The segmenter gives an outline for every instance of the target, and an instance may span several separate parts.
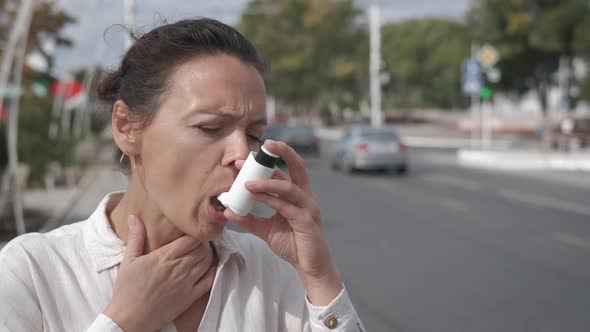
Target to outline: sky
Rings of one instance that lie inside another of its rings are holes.
[[[94,62],[98,63],[108,68],[115,67],[123,54],[124,46],[124,29],[116,25],[124,23],[124,0],[58,0],[57,4],[63,8],[71,15],[77,18],[78,22],[66,28],[63,32],[74,41],[76,47],[69,49],[56,49],[55,73],[59,74],[86,66]],[[214,1],[192,0],[136,0],[136,26],[146,30],[165,19],[171,22],[183,18],[199,16],[203,16],[217,19],[229,24],[237,23],[241,11],[249,0],[222,0]],[[440,16],[461,19],[468,7],[471,0],[380,0],[382,22],[399,21],[409,18],[431,16]],[[356,0],[359,6],[368,7],[370,0]]]

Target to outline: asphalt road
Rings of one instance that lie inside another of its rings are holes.
[[[590,331],[590,176],[577,174],[535,173],[502,173],[465,169],[455,165],[452,153],[414,150],[410,174],[402,177],[387,174],[361,173],[350,175],[332,171],[329,166],[330,144],[325,144],[322,157],[307,160],[315,192],[320,202],[327,233],[332,245],[333,253],[348,290],[368,331],[505,331]]]

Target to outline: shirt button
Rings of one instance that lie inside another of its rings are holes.
[[[330,329],[334,329],[337,325],[338,321],[336,320],[338,319],[332,316],[328,316],[330,317],[326,318],[324,322],[325,326],[329,328]]]

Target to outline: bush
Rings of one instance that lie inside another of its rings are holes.
[[[18,158],[20,163],[27,163],[30,167],[29,186],[42,186],[47,166],[50,161],[57,161],[61,166],[66,167],[71,165],[75,162],[74,155],[75,140],[71,138],[59,138],[55,140],[49,140],[48,135],[48,128],[51,114],[51,99],[45,98],[26,97],[21,99],[19,118],[18,141]],[[3,168],[7,167],[6,122],[0,123],[0,162]]]

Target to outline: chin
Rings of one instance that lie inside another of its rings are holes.
[[[215,239],[220,236],[224,229],[227,222],[212,222],[206,221],[204,222],[199,222],[197,227],[192,229],[190,233],[186,234],[202,241],[211,241]]]

